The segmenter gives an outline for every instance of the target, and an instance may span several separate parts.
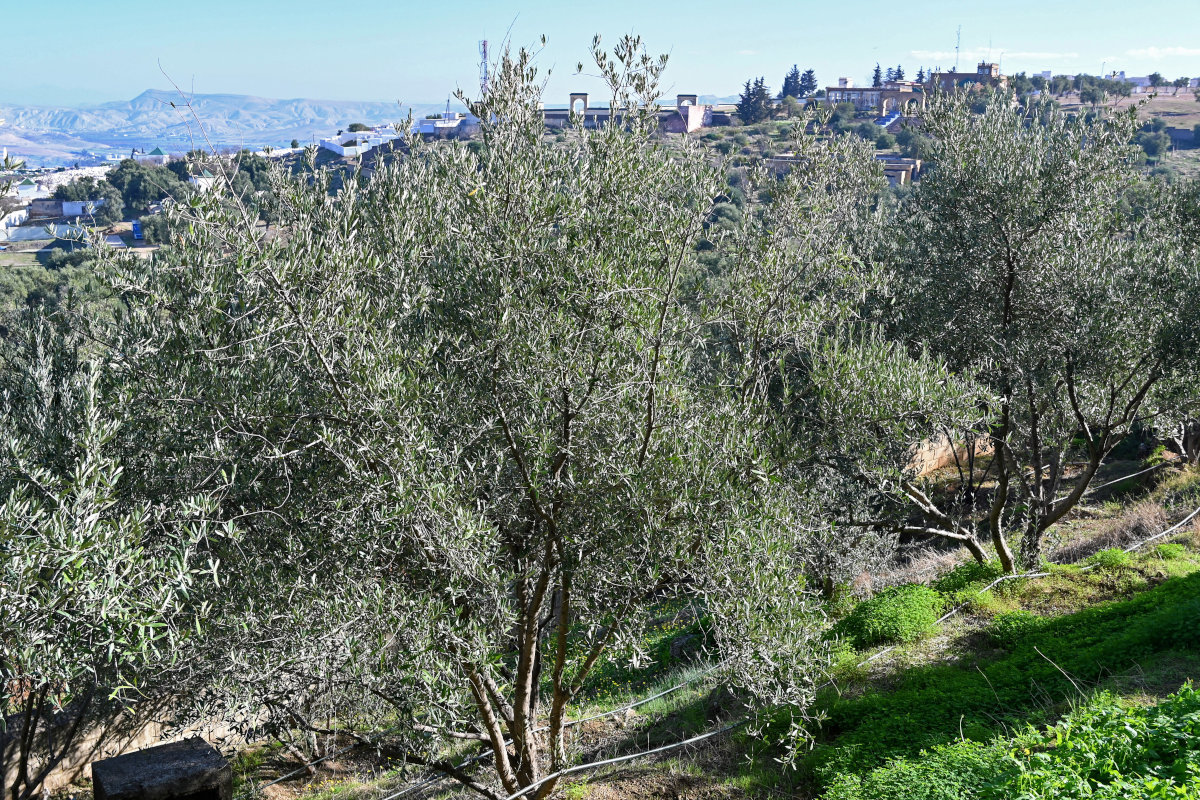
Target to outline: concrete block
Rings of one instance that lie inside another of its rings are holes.
[[[213,747],[198,737],[142,750],[92,763],[94,800],[232,800],[232,769],[226,759]]]

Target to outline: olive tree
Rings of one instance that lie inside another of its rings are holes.
[[[886,183],[871,144],[857,137],[817,137],[806,119],[795,126],[789,141],[785,176],[764,168],[750,169],[746,177],[747,195],[766,198],[721,232],[708,263],[717,265],[706,279],[708,365],[737,390],[749,427],[788,490],[801,524],[812,526],[798,558],[825,593],[892,556],[899,533],[914,531],[902,520],[879,525],[881,497],[901,483],[914,450],[944,427],[978,419],[973,386],[954,376],[928,352],[910,354],[885,338],[866,298],[887,289],[888,274],[871,258],[880,237],[886,235]]]
[[[1170,195],[1139,179],[1129,144],[1137,124],[1130,114],[1091,121],[1049,109],[1023,112],[997,96],[977,115],[961,99],[940,98],[927,110],[923,132],[930,137],[932,166],[894,220],[890,263],[895,279],[892,331],[913,347],[924,347],[959,373],[969,373],[982,386],[986,425],[949,432],[952,438],[973,448],[983,469],[967,469],[953,498],[936,496],[910,480],[903,487],[909,507],[929,532],[960,541],[990,539],[1006,571],[1016,568],[1008,537],[1019,536],[1021,562],[1036,568],[1046,532],[1080,502],[1106,456],[1134,425],[1171,412],[1170,404],[1195,393],[1195,349],[1189,346],[1187,308],[1198,287],[1195,262],[1181,258],[1179,231],[1170,224]],[[1138,195],[1144,211],[1130,211],[1129,196]]]
[[[626,37],[608,57],[596,42],[593,56],[612,90],[612,120],[596,128],[572,127],[561,142],[546,138],[535,71],[526,52],[502,59],[484,97],[469,107],[480,120],[482,147],[412,140],[410,155],[331,192],[328,172],[305,184],[274,175],[281,235],[264,242],[250,212],[214,196],[172,210],[178,251],[147,270],[120,254],[106,254],[105,270],[126,307],[116,333],[107,333],[134,400],[124,443],[130,490],[147,497],[220,490],[219,518],[236,521],[245,534],[219,552],[232,590],[214,601],[206,642],[185,680],[208,705],[275,731],[288,727],[365,732],[382,716],[400,722],[388,745],[390,755],[444,772],[488,798],[527,789],[568,761],[567,714],[597,664],[615,650],[636,649],[635,632],[670,597],[696,603],[712,621],[729,677],[762,702],[807,706],[826,654],[821,613],[799,559],[808,536],[759,442],[762,426],[748,426],[745,397],[708,364],[702,303],[685,290],[694,280],[696,246],[724,182],[695,142],[657,133],[657,81],[664,65]],[[493,778],[467,772],[443,756],[447,742],[477,741],[491,756]],[[529,793],[544,798],[556,789],[550,780]]]
[[[0,359],[0,433],[4,449],[0,456],[0,685],[0,705],[7,725],[0,732],[0,750],[6,763],[5,794],[12,800],[26,800],[40,795],[46,777],[75,752],[82,735],[114,721],[124,709],[145,708],[171,692],[163,685],[190,629],[199,622],[215,570],[207,543],[230,532],[216,530],[204,520],[211,507],[206,497],[179,504],[128,503],[120,494],[121,467],[111,451],[118,425],[100,397],[101,364],[80,358],[77,343],[66,342],[46,319],[28,313],[11,331]]]

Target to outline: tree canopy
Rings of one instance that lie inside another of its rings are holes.
[[[1103,459],[1136,421],[1179,412],[1170,403],[1196,396],[1196,352],[1183,345],[1181,312],[1196,284],[1195,263],[1182,256],[1169,209],[1175,201],[1159,187],[1139,182],[1128,146],[1136,122],[1130,114],[1089,121],[1048,108],[1029,124],[1038,111],[1011,109],[999,95],[978,116],[961,100],[940,100],[926,111],[923,128],[938,168],[923,179],[896,234],[902,246],[895,250],[897,334],[943,359],[958,373],[972,375],[985,392],[986,424],[951,436],[991,449],[989,475],[999,483],[987,504],[985,531],[1007,567],[1014,562],[1007,545],[1010,530],[1019,532],[1021,563],[1037,567],[1044,533],[1077,504]],[[954,505],[943,508],[911,484],[902,491],[935,530],[975,538],[969,519],[983,499],[975,480],[965,479]],[[1084,475],[1064,494],[1063,481],[1070,459],[1083,459]],[[1158,210],[1128,214],[1126,197]]]
[[[736,105],[736,109],[739,119],[746,124],[752,124],[769,119],[773,112],[774,107],[771,99],[771,95],[763,77],[752,80],[748,79]]]

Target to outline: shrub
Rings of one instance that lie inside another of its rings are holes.
[[[1027,636],[1035,632],[1041,626],[1041,618],[1025,610],[1016,610],[1000,614],[996,616],[988,630],[991,637],[1000,646],[1010,650],[1015,648],[1018,643]]]
[[[932,588],[919,584],[907,584],[889,589],[862,603],[844,619],[834,626],[833,632],[848,639],[856,649],[860,649],[886,643],[914,641],[934,625],[943,604],[941,596]]]
[[[1102,569],[1112,569],[1128,565],[1130,561],[1130,557],[1128,553],[1121,549],[1117,548],[1109,548],[1096,553],[1088,560],[1093,564]]]
[[[96,256],[94,250],[86,249],[79,249],[71,250],[60,248],[55,248],[45,258],[45,267],[50,270],[58,270],[67,267],[78,267],[95,260]]]
[[[1178,559],[1186,556],[1187,552],[1186,548],[1182,544],[1176,543],[1164,543],[1159,545],[1154,549],[1159,558],[1166,560]]]

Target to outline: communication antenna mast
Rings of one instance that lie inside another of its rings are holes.
[[[480,65],[480,84],[481,94],[486,93],[489,82],[489,64],[488,41],[485,39],[479,41],[479,52],[481,60]]]
[[[955,54],[956,54],[954,71],[957,72],[959,64],[959,56],[961,41],[961,24],[957,28]]]

